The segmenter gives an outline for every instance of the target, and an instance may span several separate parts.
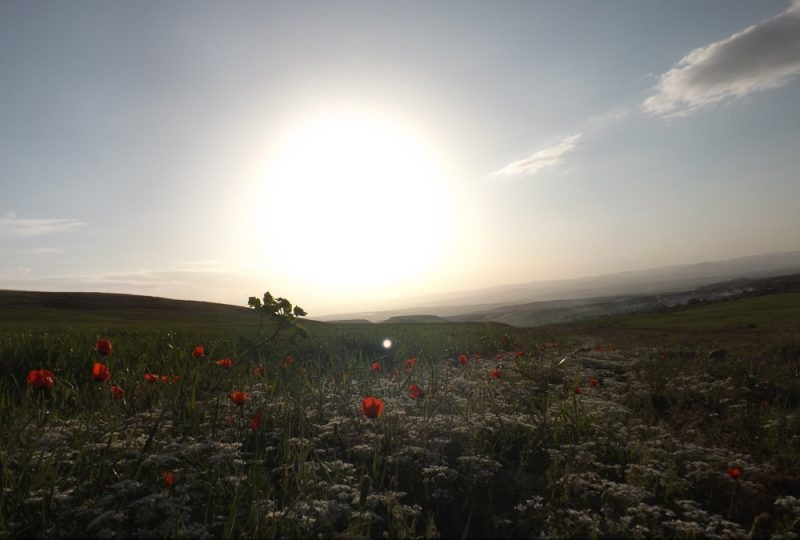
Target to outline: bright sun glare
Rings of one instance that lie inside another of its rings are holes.
[[[264,196],[275,213],[263,222],[269,264],[277,265],[301,281],[320,285],[353,286],[381,286],[418,277],[435,262],[446,241],[447,208],[445,182],[435,153],[425,140],[402,123],[387,116],[349,111],[316,115],[299,123],[299,127],[288,135],[270,162]]]

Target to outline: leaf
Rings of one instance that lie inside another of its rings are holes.
[[[286,314],[287,314],[291,313],[292,309],[292,304],[287,299],[283,298],[278,298],[277,303],[282,311]]]

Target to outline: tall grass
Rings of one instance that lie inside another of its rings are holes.
[[[0,532],[7,537],[361,537],[365,538],[508,537],[735,537],[798,534],[800,494],[797,341],[787,340],[763,346],[756,356],[733,351],[721,361],[707,358],[701,342],[693,349],[646,341],[617,350],[597,336],[558,335],[546,329],[514,329],[497,325],[452,324],[444,325],[316,325],[309,339],[252,349],[255,329],[109,328],[101,330],[21,330],[0,335],[0,417],[5,425],[0,434]],[[52,391],[31,388],[25,380],[30,369],[51,369],[57,377]],[[368,419],[361,410],[361,399],[375,395],[385,403],[383,415]],[[107,364],[113,376],[105,384],[91,380],[91,365],[98,360]],[[111,355],[99,358],[93,345],[102,336],[114,343]],[[412,382],[424,390],[424,397],[414,399],[407,390]],[[234,390],[248,393],[241,407],[229,397]],[[189,352],[203,344],[207,355],[195,359]],[[124,397],[113,398],[111,384],[124,388]],[[222,358],[233,359],[229,369],[215,363]],[[734,465],[742,471],[736,480],[728,473]]]

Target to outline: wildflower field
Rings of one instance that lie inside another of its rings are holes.
[[[306,323],[306,338],[254,317],[252,324],[237,326],[152,325],[17,327],[0,332],[0,537],[378,538],[563,537],[798,538],[800,531],[800,339],[797,320],[774,331],[760,327],[693,331],[685,327],[640,329],[603,323],[524,329],[488,324],[361,325]]]

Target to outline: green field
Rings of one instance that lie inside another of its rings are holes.
[[[69,309],[46,307],[47,297],[20,298],[0,309],[0,415],[5,427],[0,433],[0,537],[350,537],[371,538],[575,537],[788,538],[800,533],[800,336],[797,325],[798,295],[785,293],[658,314],[606,318],[577,324],[525,329],[494,324],[454,323],[364,325],[303,322],[310,335],[257,345],[273,329],[254,312],[210,305],[171,303],[157,307],[83,300]],[[52,389],[36,388],[26,381],[31,369],[54,372]],[[368,418],[361,400],[376,396],[385,404],[379,416]],[[109,380],[93,380],[93,363],[103,363],[112,375]],[[111,340],[112,353],[102,357],[94,348],[99,338]],[[191,351],[202,344],[206,355],[193,357]]]
[[[800,293],[787,293],[761,296],[680,309],[666,313],[634,315],[607,318],[606,322],[628,328],[653,328],[671,330],[738,330],[752,328],[762,328],[774,330],[800,330]]]

